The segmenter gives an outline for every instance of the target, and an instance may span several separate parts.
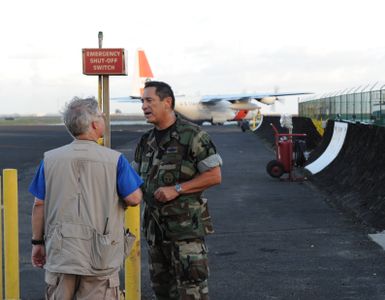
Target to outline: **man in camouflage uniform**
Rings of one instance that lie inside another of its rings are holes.
[[[158,299],[166,300],[175,299],[209,299],[207,282],[208,276],[207,248],[204,241],[204,236],[213,232],[210,216],[207,207],[207,200],[202,197],[202,192],[206,189],[221,182],[221,172],[220,168],[222,161],[208,134],[195,125],[181,118],[174,113],[175,98],[172,90],[168,84],[162,82],[152,81],[146,83],[142,100],[142,108],[148,122],[154,124],[154,128],[143,135],[136,149],[134,165],[144,180],[143,189],[145,203],[143,225],[144,233],[149,246],[149,255],[150,273],[153,289]]]

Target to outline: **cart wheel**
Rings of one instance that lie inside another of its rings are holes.
[[[272,160],[267,164],[266,169],[267,173],[271,176],[275,178],[279,178],[283,175],[284,171],[284,167],[282,163],[276,160]]]

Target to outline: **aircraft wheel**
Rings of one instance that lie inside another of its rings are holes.
[[[284,171],[284,167],[282,163],[276,160],[272,160],[267,164],[266,169],[267,173],[272,177],[276,178],[280,178],[283,175]]]

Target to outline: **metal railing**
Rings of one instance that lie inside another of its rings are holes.
[[[305,117],[320,120],[332,119],[337,120],[342,120],[372,124],[381,126],[385,126],[385,84],[379,84],[378,82],[372,85],[361,86],[343,90],[343,91],[307,97],[300,100],[299,107],[299,115]]]

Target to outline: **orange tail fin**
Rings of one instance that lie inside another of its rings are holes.
[[[133,80],[133,90],[134,96],[142,96],[145,82],[152,79],[154,77],[151,68],[144,51],[144,50],[139,49],[137,53],[138,53],[136,63],[135,72]]]

